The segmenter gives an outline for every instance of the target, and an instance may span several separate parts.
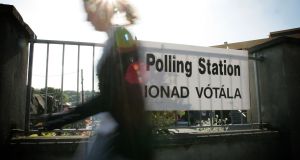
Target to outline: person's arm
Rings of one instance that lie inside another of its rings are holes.
[[[109,110],[108,104],[106,103],[102,96],[96,96],[96,97],[90,100],[85,103],[78,106],[66,112],[59,113],[55,113],[49,116],[47,116],[43,125],[44,128],[49,130],[61,128],[63,126],[67,124],[73,123],[77,121],[81,120],[88,117],[100,112],[104,112]]]

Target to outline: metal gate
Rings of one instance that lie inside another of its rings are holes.
[[[55,46],[60,46],[61,60],[61,70],[60,74],[61,78],[60,83],[60,90],[62,96],[64,90],[65,64],[69,60],[65,58],[66,47],[71,46],[76,47],[78,51],[71,53],[77,57],[76,68],[76,80],[77,104],[80,100],[80,61],[82,57],[81,49],[83,46],[91,48],[92,60],[91,64],[92,72],[92,91],[94,95],[95,89],[94,83],[95,72],[94,68],[95,64],[95,58],[96,48],[100,49],[104,47],[104,44],[98,43],[77,42],[69,41],[45,40],[35,39],[30,42],[29,55],[28,71],[27,92],[26,107],[25,124],[25,131],[28,132],[30,131],[30,109],[32,93],[33,68],[34,64],[34,55],[41,53],[34,53],[36,45],[42,44],[45,45],[46,51],[46,59],[43,61],[46,63],[45,70],[45,80],[44,84],[45,90],[45,97],[49,95],[48,91],[49,83],[48,85],[49,73],[49,62],[50,46],[57,45]],[[254,87],[256,92],[251,94],[251,96],[255,96],[256,102],[256,106],[250,106],[252,107],[256,107],[257,112],[255,112],[257,119],[247,120],[249,115],[247,115],[247,111],[243,111],[239,110],[235,111],[231,111],[231,116],[230,114],[231,121],[231,125],[234,129],[234,126],[238,126],[237,128],[262,128],[263,123],[261,119],[260,100],[260,96],[258,90],[260,86],[258,79],[258,70],[255,64],[264,59],[260,58],[256,57],[249,57],[249,60],[251,60],[253,65],[252,72],[248,73],[254,75],[255,85]],[[229,126],[221,123],[216,123],[216,111],[209,110],[205,112],[208,116],[209,122],[205,125],[198,125],[190,126],[190,116],[192,112],[187,111],[188,121],[186,126],[181,124],[176,125],[169,128],[179,128],[183,127],[204,129],[207,128],[225,128]],[[219,115],[220,115],[219,119],[223,119],[224,111],[220,111]],[[47,98],[45,98],[45,107],[47,110]],[[204,114],[204,112],[200,110],[199,115]],[[60,105],[62,105],[62,97],[60,100]],[[238,123],[233,123],[234,120]]]

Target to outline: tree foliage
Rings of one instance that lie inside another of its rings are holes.
[[[53,98],[60,101],[62,97],[62,103],[65,103],[69,101],[69,96],[63,92],[63,94],[60,89],[56,89],[52,87],[48,87],[47,94],[49,96],[53,96]],[[44,96],[46,94],[46,90],[47,89],[43,88],[39,90],[34,90],[34,92],[32,93],[36,94],[40,94]]]
[[[183,111],[151,111],[150,118],[150,119],[152,123],[153,127],[158,128],[163,128],[168,127],[174,125],[175,125],[176,119],[177,121],[179,116],[180,117],[185,114],[184,113]]]

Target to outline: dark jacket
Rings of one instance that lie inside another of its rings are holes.
[[[118,154],[131,159],[151,159],[151,148],[150,144],[151,138],[151,130],[148,124],[146,114],[144,107],[144,100],[140,83],[134,83],[127,81],[125,77],[132,76],[134,79],[139,77],[132,72],[128,73],[132,64],[138,64],[138,50],[135,45],[132,49],[128,48],[124,52],[116,45],[116,35],[114,31],[109,38],[104,49],[103,54],[97,66],[97,72],[99,83],[100,94],[91,100],[65,113],[54,114],[46,119],[45,128],[52,129],[59,128],[66,124],[72,123],[85,118],[96,114],[100,112],[110,112],[118,124],[117,134],[118,134],[114,141],[114,151]]]

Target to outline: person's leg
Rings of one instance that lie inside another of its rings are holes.
[[[115,153],[114,148],[114,141],[117,134],[104,135],[98,134],[93,137],[94,138],[91,143],[91,147],[88,152],[87,159],[88,160],[103,160],[112,159]]]

